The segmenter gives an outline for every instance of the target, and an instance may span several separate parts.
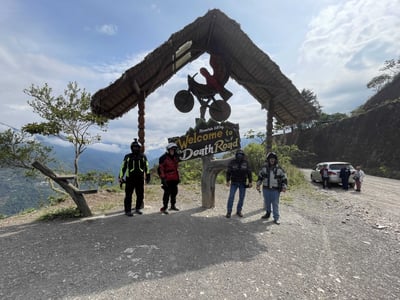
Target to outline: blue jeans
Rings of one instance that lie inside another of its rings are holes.
[[[227,204],[227,212],[230,213],[232,212],[233,204],[236,191],[239,189],[239,200],[237,204],[237,212],[241,212],[243,206],[246,190],[245,183],[233,182],[232,182],[230,186],[230,191]]]
[[[273,216],[274,220],[278,220],[280,215],[279,214],[279,200],[280,194],[279,190],[275,189],[271,189],[263,188],[263,191],[264,205],[267,213],[271,213],[271,205],[272,207]]]

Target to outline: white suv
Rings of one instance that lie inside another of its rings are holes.
[[[320,172],[324,165],[327,165],[329,177],[329,182],[335,184],[341,184],[340,171],[343,167],[348,168],[350,169],[351,173],[350,177],[349,178],[349,185],[351,188],[354,187],[354,179],[353,177],[355,172],[355,168],[348,162],[320,162],[322,163],[318,163],[312,171],[310,177],[311,177],[311,181],[316,182],[322,182],[322,180]]]

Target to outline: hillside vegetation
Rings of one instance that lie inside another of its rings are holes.
[[[301,167],[311,168],[317,163],[323,161],[348,161],[355,165],[361,165],[366,172],[372,175],[400,179],[400,129],[400,77],[398,76],[393,81],[387,85],[358,109],[353,112],[353,116],[328,124],[303,130],[298,130],[291,133],[275,137],[280,144],[296,145],[301,149],[311,154],[307,157],[294,158],[293,163]]]

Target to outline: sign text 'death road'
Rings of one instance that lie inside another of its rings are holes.
[[[172,138],[170,140],[175,142],[178,146],[180,150],[180,159],[184,161],[213,154],[229,151],[240,148],[240,141],[239,128],[238,124],[226,123],[220,123],[222,124],[208,126],[189,130],[184,136]]]

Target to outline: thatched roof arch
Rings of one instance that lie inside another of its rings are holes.
[[[272,100],[274,109],[273,115],[276,119],[284,124],[289,125],[309,120],[316,117],[316,109],[302,97],[299,92],[289,79],[282,73],[277,65],[271,60],[269,56],[258,48],[241,29],[239,24],[217,9],[208,11],[204,16],[198,18],[193,22],[174,34],[164,43],[145,57],[143,61],[129,69],[118,79],[109,86],[98,91],[92,96],[91,106],[94,113],[113,119],[120,117],[138,105],[138,101],[149,95],[165,83],[178,71],[187,64],[195,60],[205,52],[212,53],[217,51],[229,59],[230,65],[230,77],[243,87],[267,110]]]

